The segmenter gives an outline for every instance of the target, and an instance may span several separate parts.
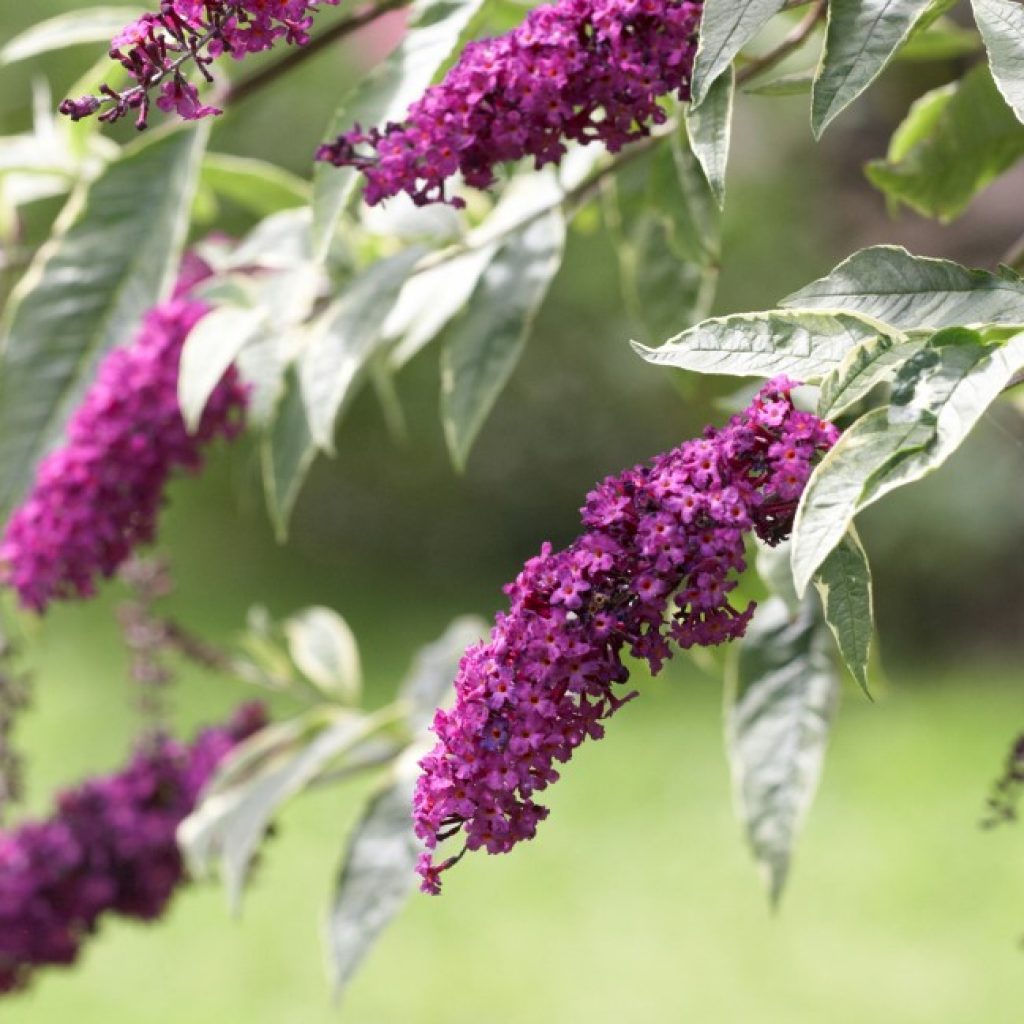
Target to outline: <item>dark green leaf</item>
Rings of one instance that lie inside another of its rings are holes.
[[[872,580],[868,559],[855,530],[851,527],[837,546],[828,556],[814,577],[814,583],[822,603],[825,619],[834,636],[844,662],[865,693],[869,695],[868,672],[870,649],[874,631]]]
[[[661,348],[651,349],[633,342],[634,349],[647,361],[702,373],[765,377],[786,373],[804,382],[813,382],[833,370],[854,347],[880,333],[879,326],[853,315],[799,310],[778,310],[709,319],[670,339]]]
[[[956,83],[931,92],[916,103],[893,138],[887,159],[870,162],[865,170],[870,181],[895,202],[905,204],[920,213],[947,223],[961,214],[976,194],[1024,156],[1024,128],[1001,96],[987,68],[979,65]]]
[[[767,878],[771,901],[777,904],[786,881],[796,837],[818,785],[830,726],[838,701],[840,682],[828,652],[829,640],[816,597],[810,595],[793,617],[782,598],[772,598],[759,607],[738,650],[727,707],[727,739],[736,804],[754,856]]]
[[[909,35],[915,23],[928,6],[929,0],[829,0],[825,47],[814,84],[812,99],[812,127],[815,137],[819,137],[830,122],[861,94],[879,75],[897,50]]]
[[[718,77],[710,87],[700,106],[690,106],[687,110],[685,119],[691,148],[702,168],[716,200],[720,208],[724,206],[727,167],[730,144],[735,86],[735,76],[731,67]]]
[[[463,468],[475,438],[519,360],[534,319],[560,266],[565,240],[565,221],[557,202],[562,192],[553,177],[542,174],[522,178],[512,186],[522,190],[524,209],[540,210],[503,241],[470,299],[467,309],[446,336],[441,358],[442,418],[449,451],[456,466]]]
[[[972,0],[975,18],[985,43],[994,80],[1006,101],[1014,111],[1019,120],[1024,121],[1024,5],[1018,0]]]
[[[880,321],[902,330],[935,329],[958,325],[1024,324],[1024,282],[1014,274],[996,275],[985,271],[968,269],[950,261],[915,256],[897,246],[875,246],[856,253],[840,264],[829,274],[784,299],[783,306],[801,309],[844,310]]]
[[[126,151],[87,189],[73,196],[63,214],[56,238],[41,250],[10,301],[4,317],[4,341],[0,374],[0,506],[10,506],[25,489],[38,459],[56,439],[93,376],[99,360],[110,349],[131,339],[144,312],[157,302],[170,285],[179,260],[206,135],[204,127],[158,134]]]
[[[412,102],[421,95],[454,48],[460,35],[479,8],[482,0],[416,0],[409,9],[407,28],[398,46],[384,62],[345,97],[333,118],[328,135],[332,138],[356,125],[366,129],[401,119]],[[314,173],[313,226],[314,252],[320,260],[326,256],[341,216],[358,185],[359,173],[351,168],[338,169],[319,162]]]
[[[711,87],[723,74],[743,47],[751,41],[773,16],[783,9],[786,0],[705,0],[702,11],[698,49],[694,64],[691,89],[696,104],[704,101]]]

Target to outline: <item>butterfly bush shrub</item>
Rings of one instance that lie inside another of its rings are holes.
[[[138,675],[162,682],[169,647],[215,671],[288,692],[304,710],[269,727],[254,709],[186,746],[151,730],[126,769],[67,792],[48,821],[24,823],[0,835],[0,989],[21,989],[40,965],[71,962],[106,914],[155,919],[186,875],[175,837],[209,866],[218,859],[234,900],[282,803],[301,787],[377,772],[380,782],[350,838],[331,909],[331,954],[342,985],[411,887],[437,894],[446,872],[470,850],[504,853],[535,834],[548,812],[540,798],[578,747],[635,696],[630,673],[659,670],[676,652],[736,641],[739,680],[726,711],[737,802],[756,858],[779,880],[817,779],[843,662],[867,689],[873,624],[870,569],[853,521],[867,505],[937,469],[1024,371],[1024,258],[1017,244],[990,273],[880,245],[860,252],[773,309],[707,318],[722,258],[722,215],[733,106],[749,91],[788,93],[811,77],[811,126],[818,135],[909,45],[917,59],[972,36],[961,57],[974,67],[920,99],[869,176],[892,200],[946,221],[1024,153],[1020,5],[1012,0],[974,0],[978,35],[903,3],[869,36],[821,2],[762,6],[677,0],[554,0],[515,17],[485,0],[412,0],[397,47],[352,90],[339,65],[360,55],[326,47],[402,6],[399,0],[348,6],[326,25],[331,0],[159,0],[112,38],[110,81],[59,105],[65,117],[14,139],[0,188],[0,238],[15,245],[2,270],[30,261],[3,314],[0,353],[0,492],[9,507],[0,543],[0,584],[29,612],[88,597],[154,539],[169,480],[201,470],[208,445],[250,432],[273,527],[282,539],[316,453],[334,451],[336,424],[362,386],[371,381],[392,426],[401,420],[391,375],[436,341],[444,437],[459,468],[515,366],[563,258],[597,244],[599,223],[618,250],[624,303],[661,348],[635,347],[645,360],[674,370],[768,380],[729,423],[602,482],[585,498],[580,536],[561,551],[546,543],[506,588],[508,603],[486,638],[425,659],[426,698],[417,672],[384,712],[359,710],[358,659],[350,630],[327,608],[272,628],[254,612],[245,657],[226,654],[146,604],[125,617]],[[340,85],[292,96],[266,151],[295,170],[216,149],[222,136],[194,123],[230,109],[232,97],[272,92],[315,51]],[[735,597],[754,540],[777,549],[762,610]],[[12,723],[24,700],[19,677],[0,697],[0,774],[13,775]],[[169,116],[167,129],[120,148],[99,127],[131,116],[145,129],[156,108]],[[992,816],[1011,819],[1023,775],[1018,741],[993,798]],[[45,245],[21,207],[65,190],[70,198]],[[78,37],[63,23],[4,46],[0,62],[40,54],[40,38]],[[308,117],[322,146],[298,156],[290,132]],[[198,389],[210,396],[193,430],[179,403]],[[742,123],[775,140],[768,102]],[[789,375],[811,385],[817,405],[796,407]],[[205,255],[186,259],[170,295],[160,288],[188,245]],[[775,77],[806,57],[810,73]],[[576,215],[583,246],[564,244]],[[216,762],[225,773],[201,795]]]

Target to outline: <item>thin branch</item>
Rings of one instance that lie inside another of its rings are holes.
[[[331,26],[304,46],[296,48],[285,57],[240,80],[235,84],[228,86],[218,101],[226,106],[240,103],[289,72],[301,63],[345,37],[372,23],[384,15],[408,6],[410,0],[384,0],[384,2],[365,9]]]
[[[809,37],[818,23],[824,16],[826,9],[823,0],[815,0],[814,4],[801,21],[775,48],[763,56],[752,59],[737,72],[737,84],[744,84],[775,66],[802,46]]]

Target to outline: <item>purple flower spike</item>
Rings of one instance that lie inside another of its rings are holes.
[[[440,892],[440,875],[470,849],[502,854],[533,835],[549,811],[532,797],[559,777],[554,764],[567,762],[584,739],[604,736],[604,721],[637,694],[616,689],[629,678],[623,654],[645,660],[655,674],[676,646],[715,645],[742,636],[755,607],[735,608],[728,598],[744,568],[744,536],[751,531],[772,545],[788,535],[802,488],[819,457],[835,443],[839,433],[833,425],[793,408],[790,381],[779,377],[764,386],[748,409],[719,431],[709,427],[701,439],[690,441],[644,465],[607,479],[589,494],[581,515],[587,531],[566,549],[555,553],[547,543],[507,589],[510,611],[498,615],[489,640],[467,650],[456,677],[456,706],[436,713],[433,726],[439,742],[423,760],[414,802],[415,832],[429,847],[418,863],[424,892]],[[441,842],[459,834],[465,844],[460,852],[439,860],[434,852]]]
[[[429,89],[409,110],[403,123],[363,129],[358,125],[318,151],[318,160],[360,169],[366,178],[365,201],[371,205],[404,191],[419,205],[438,201],[463,206],[462,199],[446,195],[446,181],[459,171],[468,185],[484,189],[494,181],[494,166],[532,156],[538,168],[562,159],[566,141],[601,142],[612,152],[649,133],[650,126],[667,120],[658,98],[672,94],[687,100],[702,4],[688,0],[560,0],[531,11],[522,25],[506,35],[469,44],[443,82]]]
[[[199,794],[216,766],[235,746],[265,725],[264,710],[256,703],[241,707],[226,726],[206,729],[188,746],[160,736],[139,748],[126,767],[115,775],[93,779],[60,795],[54,815],[45,821],[28,822],[0,836],[0,995],[25,987],[33,971],[42,966],[74,963],[84,939],[95,932],[104,913],[113,913],[145,921],[159,917],[186,875],[175,837],[179,823],[192,811]]]
[[[201,449],[217,437],[233,438],[243,427],[247,392],[234,368],[229,369],[214,391],[196,434],[188,433],[178,406],[177,381],[181,352],[188,333],[209,307],[188,297],[186,292],[208,270],[187,260],[173,298],[149,311],[133,343],[110,352],[101,363],[95,380],[69,424],[65,443],[41,462],[32,491],[10,518],[0,545],[0,582],[16,589],[23,606],[41,613],[53,599],[83,598],[94,594],[97,579],[111,576],[136,547],[154,540],[158,514],[167,480],[175,470],[198,471],[202,464]]]

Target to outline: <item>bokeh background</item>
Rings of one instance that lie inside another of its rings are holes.
[[[107,922],[76,969],[44,973],[30,992],[4,1001],[5,1024],[162,1022],[273,1024],[349,1021],[371,1024],[642,1022],[829,1024],[1016,1024],[1024,1013],[1024,828],[978,829],[987,790],[1024,715],[1020,591],[1024,578],[1024,421],[1008,402],[992,412],[960,454],[930,480],[871,509],[862,532],[874,562],[884,670],[873,704],[849,688],[835,730],[823,780],[780,913],[771,914],[733,818],[721,738],[721,682],[679,659],[614,722],[607,741],[582,750],[550,797],[553,812],[537,841],[504,858],[466,858],[441,899],[415,898],[373,953],[341,1010],[330,1007],[318,932],[341,848],[366,787],[320,791],[289,808],[264,856],[240,919],[230,919],[221,892],[211,883],[182,892],[167,919],[153,927]],[[428,348],[398,380],[410,427],[405,441],[391,439],[371,394],[358,401],[340,430],[338,459],[318,465],[298,507],[290,543],[274,544],[246,446],[213,457],[203,477],[174,485],[159,548],[173,560],[178,585],[170,610],[213,639],[229,639],[256,600],[278,615],[318,602],[345,614],[360,639],[372,703],[384,703],[416,649],[463,611],[491,615],[501,603],[500,587],[544,538],[563,543],[574,535],[581,496],[597,478],[676,443],[724,413],[713,403],[735,385],[687,386],[630,355],[612,245],[599,229],[572,235],[569,254],[523,361],[461,477],[447,465],[437,413],[437,355]],[[864,244],[900,241],[918,252],[992,266],[1020,233],[1021,174],[1012,173],[990,188],[958,223],[943,228],[909,215],[894,222],[861,175],[863,161],[880,154],[912,97],[957,73],[956,65],[897,65],[813,148],[806,126],[806,97],[739,99],[718,312],[765,308]],[[44,810],[55,788],[120,763],[139,725],[114,615],[123,594],[113,584],[93,603],[57,609],[30,635],[29,658],[38,675],[34,703],[17,736],[30,758],[26,814]],[[401,27],[398,23],[318,57],[218,122],[213,148],[268,159],[308,176],[311,153],[339,95]],[[46,76],[58,96],[99,54],[87,47],[0,70],[0,132],[27,128],[31,78]],[[184,731],[221,715],[245,694],[240,684],[185,668],[173,696],[175,725]],[[83,6],[69,0],[0,1],[0,43],[44,16]],[[56,207],[40,202],[24,225],[28,240],[44,229]]]

